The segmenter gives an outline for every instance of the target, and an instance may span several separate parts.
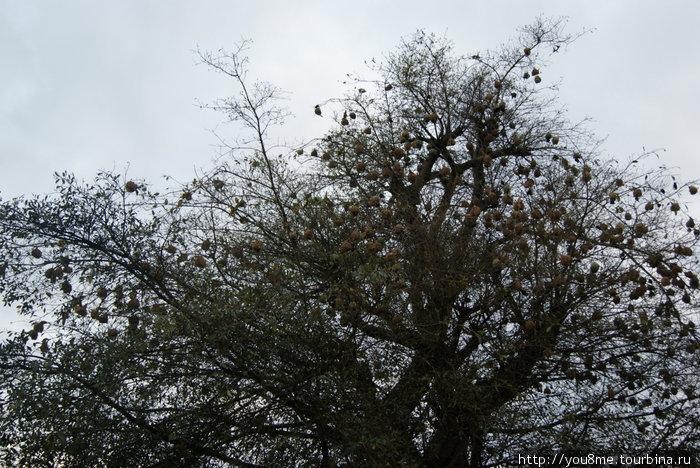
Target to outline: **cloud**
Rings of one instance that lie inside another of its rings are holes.
[[[345,73],[366,71],[364,60],[380,57],[420,27],[452,38],[457,51],[468,54],[497,46],[538,15],[569,15],[571,32],[596,27],[553,61],[543,75],[554,80],[562,76],[561,97],[574,120],[592,115],[595,132],[608,137],[603,153],[623,158],[650,148],[667,147],[664,159],[690,177],[700,173],[700,159],[694,157],[696,129],[700,127],[700,101],[695,89],[700,73],[697,49],[700,33],[695,24],[700,7],[696,2],[609,1],[470,2],[447,1],[428,7],[425,2],[283,2],[233,2],[218,0],[203,2],[132,0],[98,3],[87,0],[33,3],[0,0],[0,57],[3,62],[0,68],[0,188],[3,198],[52,190],[52,172],[69,170],[88,180],[100,168],[112,169],[163,184],[159,179],[165,172],[182,181],[191,179],[195,168],[207,168],[216,154],[216,141],[209,131],[216,127],[224,134],[235,135],[236,128],[220,124],[224,117],[198,108],[195,99],[205,102],[231,94],[231,83],[197,65],[193,50],[230,48],[243,37],[255,40],[250,53],[252,75],[271,82],[290,92],[287,104],[296,116],[277,135],[288,142],[320,136],[329,120],[314,118],[313,105],[345,92]]]

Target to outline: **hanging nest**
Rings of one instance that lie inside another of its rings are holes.
[[[63,273],[60,267],[55,267],[57,268],[51,268],[47,269],[44,273],[44,276],[51,281],[52,284],[54,284],[58,278],[61,278]]]
[[[647,226],[642,223],[638,223],[633,226],[633,229],[636,237],[641,237],[647,234],[648,230]]]
[[[552,284],[552,285],[556,287],[558,286],[562,286],[566,284],[566,279],[564,275],[560,274],[553,279]]]
[[[193,259],[193,263],[195,267],[200,268],[205,268],[207,264],[206,259],[202,256],[197,256]]]
[[[377,253],[382,250],[383,247],[381,243],[377,240],[376,240],[372,242],[368,242],[365,247],[365,248],[368,253],[373,254]]]
[[[435,123],[438,121],[438,117],[437,113],[427,113],[425,114],[424,114],[423,118],[425,122],[430,122]]]
[[[44,330],[44,326],[46,322],[42,321],[38,321],[40,322],[35,322],[32,329],[37,333],[42,333]]]
[[[692,256],[693,252],[692,248],[685,246],[679,245],[675,247],[674,252],[679,255],[686,256]]]
[[[524,224],[521,222],[519,222],[514,225],[513,229],[515,233],[515,234],[519,236],[523,234],[525,229],[524,228]]]
[[[527,241],[525,237],[521,237],[519,240],[519,244],[518,247],[523,251],[529,251],[529,246]]]
[[[128,317],[128,320],[129,328],[133,329],[137,328],[138,325],[140,321],[138,316],[132,315]]]
[[[397,261],[400,256],[400,251],[398,248],[394,248],[389,252],[384,257],[388,262],[393,263]]]

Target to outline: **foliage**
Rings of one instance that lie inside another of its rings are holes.
[[[266,138],[271,125],[282,123],[285,114],[274,105],[278,91],[268,84],[248,84],[242,49],[231,55],[203,55],[204,61],[239,84],[241,95],[212,105],[251,130],[215,169],[169,195],[150,193],[147,184],[104,172],[89,186],[66,174],[57,177],[57,193],[43,198],[7,200],[0,205],[1,281],[4,298],[34,320],[33,327],[3,344],[0,356],[3,454],[6,464],[24,466],[489,466],[539,451],[641,451],[700,448],[697,405],[698,335],[693,321],[698,287],[696,248],[699,232],[681,204],[685,191],[696,194],[695,186],[677,183],[666,171],[647,171],[636,160],[624,165],[599,159],[594,138],[566,120],[541,72],[547,56],[572,42],[557,21],[538,21],[500,51],[467,57],[456,56],[447,41],[420,32],[375,67],[379,80],[360,82],[349,97],[318,105],[314,113],[337,122],[326,136],[286,155],[271,155]]]

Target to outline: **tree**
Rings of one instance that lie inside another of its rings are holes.
[[[24,466],[490,466],[540,451],[646,452],[663,449],[698,450],[700,429],[696,396],[699,340],[694,321],[698,285],[696,248],[699,232],[682,204],[684,193],[696,194],[696,186],[677,182],[667,171],[648,171],[635,160],[624,166],[598,158],[595,139],[580,125],[571,125],[555,102],[556,88],[542,80],[543,59],[574,39],[562,33],[561,22],[541,20],[524,29],[520,38],[495,52],[466,57],[455,55],[448,41],[420,32],[375,67],[376,80],[359,81],[349,97],[316,106],[337,122],[326,136],[276,157],[266,140],[270,126],[284,122],[272,85],[248,83],[243,49],[229,55],[203,55],[204,62],[235,80],[241,94],[212,105],[253,132],[230,147],[230,155],[216,168],[169,195],[152,194],[146,183],[103,172],[91,186],[60,175],[55,196],[5,201],[0,206],[3,297],[34,320],[33,327],[2,344],[2,428],[5,462]]]

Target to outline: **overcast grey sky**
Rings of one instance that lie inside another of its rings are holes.
[[[515,35],[518,27],[531,22],[538,15],[569,17],[569,32],[594,29],[556,57],[542,77],[554,81],[562,77],[561,100],[569,108],[571,120],[593,117],[592,127],[600,137],[608,137],[602,153],[621,160],[650,149],[663,148],[663,163],[676,167],[686,180],[700,177],[700,159],[695,156],[700,127],[700,27],[700,1],[579,1],[378,1],[168,1],[130,0],[110,1],[80,0],[44,1],[0,0],[0,195],[4,199],[52,190],[54,172],[69,170],[88,180],[101,168],[164,184],[160,176],[167,174],[182,182],[191,179],[195,170],[211,167],[217,143],[211,132],[224,117],[197,107],[197,99],[206,102],[232,93],[232,84],[197,63],[196,50],[230,49],[242,38],[252,39],[251,73],[290,92],[287,106],[295,116],[283,130],[288,141],[319,136],[330,122],[313,118],[313,105],[344,93],[344,74],[365,71],[363,61],[383,54],[420,28],[443,35],[454,41],[456,51],[468,55],[496,46]],[[0,328],[23,326],[5,311]]]

